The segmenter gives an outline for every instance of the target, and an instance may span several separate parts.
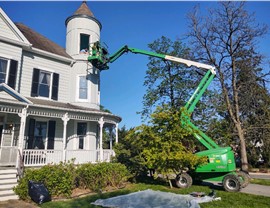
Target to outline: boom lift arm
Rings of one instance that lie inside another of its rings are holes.
[[[88,61],[93,64],[92,65],[100,70],[107,69],[109,68],[108,63],[112,63],[122,55],[127,52],[131,52],[135,54],[140,54],[155,57],[174,62],[187,65],[189,67],[194,66],[198,68],[206,69],[207,71],[194,92],[191,97],[183,108],[185,113],[183,113],[181,120],[182,124],[192,129],[195,137],[208,149],[214,149],[219,147],[212,139],[205,134],[197,127],[190,121],[190,116],[194,110],[196,105],[211,82],[214,78],[216,73],[215,68],[213,66],[201,63],[180,58],[162,54],[156,53],[134,48],[128,47],[127,45],[120,48],[117,52],[110,56],[108,56],[107,50],[101,46],[99,42],[95,42],[91,48],[92,54],[88,57]]]

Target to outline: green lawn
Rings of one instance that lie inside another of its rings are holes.
[[[175,188],[171,189],[167,186],[161,185],[157,185],[140,183],[138,184],[132,184],[123,189],[108,193],[97,194],[91,195],[81,198],[63,201],[54,202],[50,202],[46,203],[41,206],[43,208],[91,208],[95,208],[100,207],[89,204],[98,199],[103,198],[107,198],[119,195],[127,194],[136,191],[148,189],[157,190],[176,193],[181,194],[188,194],[195,191],[208,193],[212,190],[206,186],[197,186],[193,185],[191,188],[185,189],[181,189]],[[259,196],[242,193],[232,193],[226,192],[222,190],[217,190],[217,197],[221,197],[221,200],[212,202],[202,203],[199,205],[203,208],[214,208],[218,207],[227,208],[252,208],[256,207],[265,208],[269,208],[270,202],[270,197]]]
[[[257,184],[270,186],[270,180],[268,179],[252,179],[251,182],[253,184]]]

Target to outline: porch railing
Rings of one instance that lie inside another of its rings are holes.
[[[63,155],[61,150],[34,150],[30,149],[28,150],[23,150],[23,157],[24,165],[27,166],[42,166],[48,164],[55,163],[60,163],[58,162],[62,161],[62,155]]]
[[[61,150],[46,150],[26,149],[24,150],[23,151],[23,156],[24,166],[29,167],[39,166],[43,166],[49,164],[57,164],[63,161],[63,151]],[[75,159],[75,164],[80,164],[89,162],[94,163],[99,161],[99,150],[66,150],[66,161],[70,160]],[[105,149],[104,151],[103,149],[103,161],[109,162],[111,158],[111,156],[114,156],[114,151]]]

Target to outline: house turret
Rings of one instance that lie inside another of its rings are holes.
[[[81,57],[82,59],[81,54],[83,54],[82,50],[87,49],[89,49],[90,44],[100,40],[100,31],[102,27],[101,23],[96,19],[91,11],[87,5],[88,4],[84,1],[81,5],[74,13],[74,14],[68,17],[65,22],[66,26],[66,49],[67,53],[75,59],[80,59]]]
[[[96,109],[100,109],[100,73],[98,69],[93,68],[91,64],[87,61],[89,46],[95,42],[100,40],[101,23],[96,19],[84,0],[80,6],[74,13],[74,14],[67,18],[65,22],[66,26],[66,52],[74,59],[74,63],[71,70],[70,75],[70,87],[69,91],[71,95],[70,99],[70,103],[82,106]]]

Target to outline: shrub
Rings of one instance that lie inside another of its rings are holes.
[[[41,182],[45,185],[52,196],[61,196],[70,197],[71,194],[74,187],[75,174],[75,167],[73,163],[61,163],[57,165],[46,165],[39,169],[27,169],[25,173],[23,178],[19,180],[18,184],[14,189],[15,193],[23,200],[30,199],[28,193],[28,181],[31,180],[37,182]]]
[[[61,163],[57,165],[47,165],[39,169],[27,169],[22,179],[20,179],[18,185],[14,189],[15,193],[20,197],[20,199],[26,200],[30,198],[28,194],[28,181],[31,180],[37,182],[42,182],[47,188],[50,193],[53,197],[57,196],[61,196],[70,197],[72,193],[72,190],[78,186],[81,188],[87,188],[91,190],[96,192],[100,191],[104,189],[108,186],[120,187],[129,177],[129,173],[127,169],[123,164],[117,163],[107,163],[103,163],[93,164],[90,163],[78,165],[77,167],[72,163]]]
[[[87,188],[93,191],[100,191],[108,186],[120,187],[122,183],[126,181],[129,177],[129,173],[127,169],[123,164],[117,163],[100,163],[96,164],[83,164],[78,167],[77,171],[77,175],[79,183],[80,188]]]

